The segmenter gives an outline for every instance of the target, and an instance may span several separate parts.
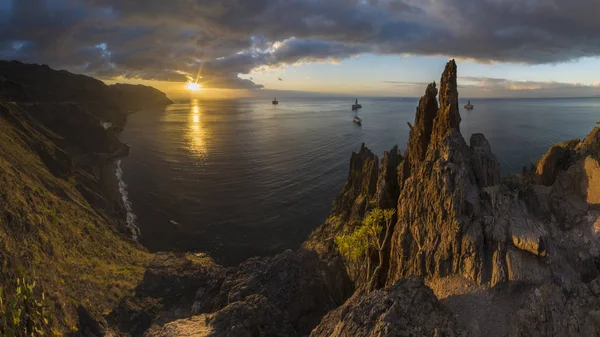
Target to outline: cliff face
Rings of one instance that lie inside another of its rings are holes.
[[[587,137],[554,145],[527,175],[500,178],[498,162],[483,134],[473,134],[467,144],[460,131],[456,63],[449,61],[438,85],[430,83],[419,103],[406,150],[402,156],[396,146],[380,159],[364,145],[351,157],[348,179],[327,221],[312,233],[302,249],[267,258],[252,258],[235,268],[223,268],[202,254],[147,254],[128,238],[121,206],[106,187],[104,168],[128,150],[108,131],[99,126],[106,116],[105,103],[97,99],[54,102],[25,75],[4,70],[4,101],[0,102],[0,272],[1,285],[9,288],[20,270],[39,283],[49,296],[62,333],[79,318],[80,336],[108,336],[111,329],[124,336],[387,336],[588,336],[600,333],[600,128],[595,128]],[[376,208],[395,210],[391,226],[382,232],[381,260],[374,249],[366,254],[369,263],[360,266],[357,277],[352,283],[334,238],[355,231],[369,211]],[[87,86],[100,94],[78,93],[83,97],[119,97],[111,91],[129,92],[133,102],[150,92],[147,102],[165,103],[161,94],[138,87],[107,87],[95,81],[77,77],[78,89]],[[56,97],[66,100],[77,99],[56,89]],[[26,70],[49,71],[43,67],[16,65]],[[67,74],[50,74],[55,79]],[[99,316],[107,314],[107,323]]]
[[[597,188],[593,182],[597,179],[597,128],[584,142],[574,141],[552,147],[539,163],[536,172],[536,181],[542,185],[520,186],[513,190],[500,182],[498,163],[483,135],[474,134],[468,146],[459,132],[458,97],[456,90],[456,65],[450,61],[442,77],[439,109],[435,119],[424,159],[409,166],[409,172],[399,196],[397,210],[398,216],[390,253],[391,267],[388,276],[388,285],[408,275],[419,275],[434,282],[453,275],[461,276],[467,281],[492,287],[503,284],[522,283],[542,283],[550,278],[567,287],[597,277],[598,273],[594,260],[598,253],[598,242],[593,227],[599,215],[595,209]],[[422,138],[410,137],[407,151],[409,155],[423,148]],[[580,238],[572,234],[574,230],[585,234]],[[429,131],[423,128],[419,133]]]
[[[473,134],[468,144],[460,133],[456,64],[450,61],[441,77],[438,106],[436,83],[429,84],[419,103],[407,148],[395,176],[379,169],[378,186],[395,186],[397,223],[391,228],[391,243],[384,247],[385,263],[379,271],[386,281],[371,283],[371,287],[392,287],[399,281],[412,276],[422,277],[440,299],[458,315],[459,321],[472,335],[525,336],[535,331],[545,331],[539,336],[578,336],[600,330],[594,318],[598,305],[594,291],[599,274],[598,263],[600,243],[597,235],[600,219],[598,204],[599,182],[600,128],[595,128],[583,141],[575,140],[556,144],[542,158],[530,177],[511,176],[501,180],[499,172],[499,164],[483,134]],[[329,221],[314,232],[306,243],[306,247],[322,247],[329,244],[332,249],[320,251],[323,258],[330,259],[335,256],[336,248],[332,241],[335,236],[353,229],[355,225],[343,217],[333,227]],[[542,312],[553,312],[558,322],[542,317]],[[370,174],[362,177],[351,177],[353,181],[369,180]],[[351,205],[361,199],[346,198],[345,205]],[[362,161],[362,171],[371,167],[370,162]],[[361,172],[361,166],[353,163],[351,170]],[[359,277],[357,287],[364,289],[363,281]],[[341,194],[349,196],[347,184]],[[332,214],[345,214],[343,210],[335,210]],[[492,308],[492,299],[499,304]]]
[[[311,333],[311,337],[363,337],[378,336],[382,337],[403,336],[466,336],[465,332],[459,327],[453,314],[450,310],[439,303],[433,293],[421,280],[409,278],[398,282],[386,288],[370,292],[360,291],[353,295],[344,305],[328,313],[317,327]]]
[[[4,290],[2,296],[13,294],[17,286],[16,279],[23,277],[30,283],[36,282],[35,292],[39,297],[43,290],[47,300],[46,309],[54,318],[43,334],[64,335],[78,326],[78,320],[108,313],[124,295],[131,293],[140,281],[152,257],[131,238],[131,231],[125,224],[125,214],[116,185],[114,158],[128,154],[128,147],[120,142],[115,135],[101,126],[103,120],[122,124],[126,118],[126,111],[133,106],[121,104],[131,93],[133,102],[150,96],[145,105],[134,102],[135,106],[163,106],[170,101],[163,94],[147,88],[135,87],[132,93],[127,87],[110,87],[95,79],[41,66],[1,61],[0,67],[0,287]],[[83,308],[76,310],[80,304],[90,309],[92,313]]]

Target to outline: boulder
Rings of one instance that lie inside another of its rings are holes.
[[[359,291],[342,306],[328,313],[310,335],[312,337],[354,337],[419,336],[455,337],[466,336],[465,332],[459,327],[451,311],[439,303],[432,290],[425,286],[421,280],[412,278],[399,281],[387,288],[370,292]]]
[[[536,168],[535,183],[539,185],[551,186],[560,172],[569,168],[577,158],[576,147],[582,142],[578,139],[567,141],[555,144],[548,150],[540,160]]]
[[[250,295],[259,295],[265,297],[270,303],[284,314],[285,320],[297,331],[301,333],[308,333],[320,320],[327,312],[341,305],[350,294],[352,289],[348,279],[336,268],[321,260],[314,251],[302,250],[295,252],[289,250],[272,258],[254,258],[250,259],[228,273],[223,282],[219,293],[216,297],[213,308],[220,308],[225,307],[231,303],[243,301]]]
[[[149,337],[179,337],[183,336],[206,337],[227,337],[231,336],[248,337],[271,336],[286,336],[293,337],[298,335],[289,323],[287,323],[285,315],[265,297],[260,295],[250,295],[242,301],[235,302],[214,313],[195,316],[190,318],[173,321],[160,328],[150,331],[144,336]]]
[[[193,303],[200,301],[194,298],[202,290],[202,303],[196,305],[196,310],[212,312],[213,302],[219,292],[220,287],[225,277],[226,269],[216,264],[205,254],[157,253],[145,272],[143,281],[138,285],[134,296],[124,298],[114,310],[108,316],[110,322],[122,332],[135,336],[140,336],[154,324],[161,324],[164,316],[172,320],[190,315]]]
[[[565,293],[561,288],[552,283],[545,283],[528,291],[521,299],[510,325],[509,337],[572,337],[595,336],[600,335],[600,303],[596,292],[599,282],[597,279],[587,284],[580,283],[572,290]]]

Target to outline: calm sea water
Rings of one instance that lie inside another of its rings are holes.
[[[171,105],[163,111],[139,112],[131,116],[121,138],[131,145],[131,155],[122,161],[123,176],[141,232],[140,241],[152,251],[206,251],[223,264],[235,264],[251,256],[275,254],[289,248],[297,249],[314,228],[323,222],[331,208],[331,204],[346,180],[350,155],[364,142],[378,155],[398,144],[404,151],[409,133],[407,122],[413,122],[418,99],[361,99],[364,108],[358,112],[364,123],[360,127],[352,122],[351,99],[314,99],[282,99],[279,106],[273,107],[268,100],[194,101]],[[545,99],[541,100],[474,100],[475,111],[461,111],[462,119],[461,130],[467,141],[472,133],[481,132],[485,134],[501,163],[503,173],[516,172],[541,156],[550,145],[556,142],[585,136],[600,118],[600,99]]]

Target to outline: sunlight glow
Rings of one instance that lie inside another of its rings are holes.
[[[198,91],[202,88],[200,84],[199,83],[191,82],[187,82],[185,86],[186,89],[190,91]]]

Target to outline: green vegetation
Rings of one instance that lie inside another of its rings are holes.
[[[44,293],[43,292],[37,297],[34,291],[36,287],[35,282],[31,283],[26,282],[25,278],[17,278],[16,286],[13,293],[9,295],[4,293],[3,289],[0,286],[0,335],[7,337],[39,337],[53,335],[59,335],[59,332],[50,332],[51,328],[51,316],[48,311]]]
[[[362,274],[363,269],[366,264],[365,279],[368,283],[372,279],[371,253],[376,250],[378,254],[378,266],[382,265],[384,257],[383,254],[384,245],[391,233],[390,229],[396,210],[394,209],[383,210],[379,208],[374,208],[366,215],[361,224],[355,231],[349,234],[340,235],[335,238],[335,243],[344,260],[348,274],[355,283],[358,281]]]
[[[117,231],[115,224],[111,222],[115,215],[105,213],[91,205],[77,189],[78,182],[74,174],[62,179],[54,175],[33,149],[42,148],[56,148],[56,145],[24,121],[19,129],[5,118],[0,118],[0,285],[7,296],[15,294],[15,278],[22,277],[31,282],[35,280],[38,288],[46,290],[44,296],[54,318],[55,326],[61,336],[73,331],[77,322],[76,308],[80,303],[98,315],[106,315],[124,296],[133,294],[135,288],[142,279],[146,266],[153,257],[136,243],[126,239]],[[2,102],[0,109],[12,110],[16,108]]]
[[[335,228],[339,228],[342,224],[342,217],[339,215],[331,215],[327,218],[326,222]]]

